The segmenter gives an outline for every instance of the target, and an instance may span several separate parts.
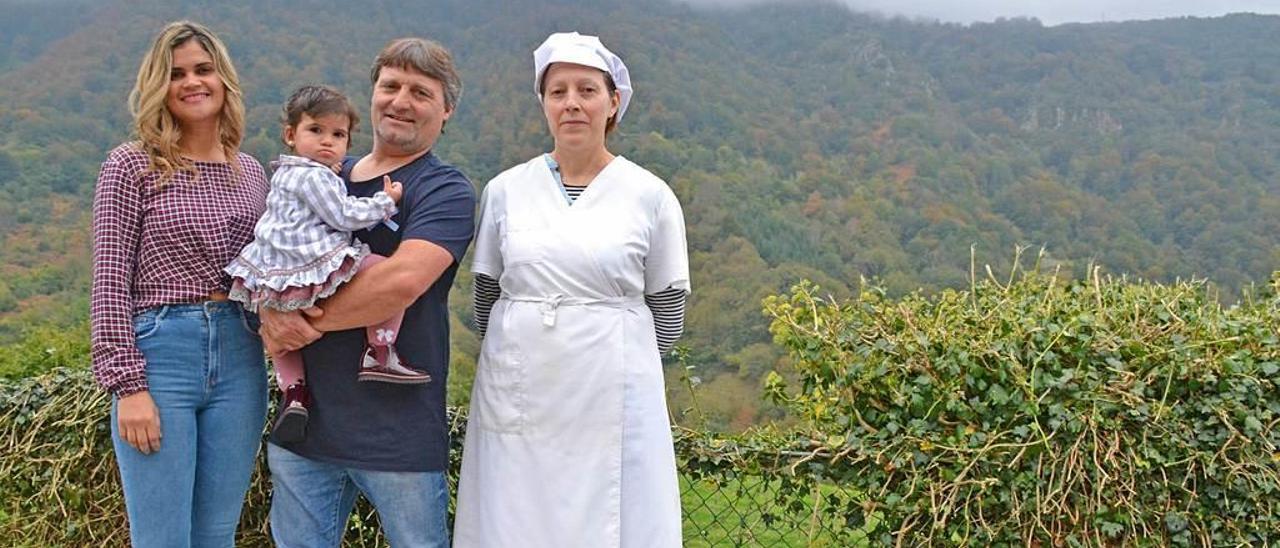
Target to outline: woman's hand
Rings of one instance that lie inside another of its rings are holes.
[[[118,430],[120,435],[128,444],[144,454],[150,454],[160,449],[161,433],[161,426],[158,409],[148,391],[142,391],[120,398],[117,403],[117,410]]]
[[[392,198],[395,203],[399,203],[403,192],[401,182],[393,182],[388,175],[384,175],[384,191]]]

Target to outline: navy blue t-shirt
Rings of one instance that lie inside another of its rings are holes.
[[[307,380],[312,396],[306,439],[297,444],[277,444],[307,458],[366,470],[424,472],[446,470],[448,462],[448,427],[445,412],[445,392],[449,360],[449,332],[447,298],[459,265],[473,236],[476,195],[471,182],[457,169],[442,162],[431,152],[389,174],[393,180],[403,183],[404,194],[394,219],[400,229],[394,232],[384,224],[354,234],[377,254],[390,257],[403,239],[422,239],[440,246],[452,254],[454,261],[433,285],[406,310],[396,347],[406,363],[429,373],[433,381],[422,386],[356,381],[367,339],[363,328],[329,333],[302,350]],[[341,174],[351,195],[370,196],[383,188],[382,175],[368,181],[350,181],[350,172],[357,158],[346,158]]]

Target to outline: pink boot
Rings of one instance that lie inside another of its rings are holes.
[[[385,346],[387,352],[386,363],[380,362],[377,358],[375,348],[371,346],[367,346],[363,357],[361,370],[358,374],[358,381],[372,381],[399,384],[426,384],[432,380],[428,373],[411,367],[400,359],[393,345]]]

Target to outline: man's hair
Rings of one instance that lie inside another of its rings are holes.
[[[371,70],[371,83],[376,84],[382,68],[389,67],[415,71],[437,80],[443,84],[445,107],[450,111],[455,109],[462,93],[462,82],[457,72],[451,55],[444,47],[433,41],[421,38],[399,38],[388,43],[377,56]]]

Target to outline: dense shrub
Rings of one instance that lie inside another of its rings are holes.
[[[89,330],[87,322],[81,322],[71,326],[63,327],[50,324],[29,326],[23,329],[20,339],[13,343],[0,345],[0,379],[25,377],[42,373],[58,367],[82,367],[89,362]],[[0,332],[5,330],[0,325]]]
[[[0,456],[0,525],[0,539],[17,546],[78,545],[124,546],[128,544],[127,532],[121,525],[124,508],[114,461],[102,457],[112,451],[108,426],[109,396],[94,387],[87,369],[58,369],[44,376],[0,382],[0,439],[5,444]]]
[[[870,543],[1037,545],[1261,545],[1280,542],[1280,305],[1276,292],[1280,279],[1238,305],[1224,308],[1199,283],[1151,284],[1100,277],[1070,281],[1034,272],[974,283],[969,290],[891,299],[869,284],[852,300],[836,302],[806,283],[766,302],[776,341],[790,352],[791,369],[769,376],[768,392],[802,419],[803,435],[765,429],[734,437],[681,432],[676,446],[685,486],[686,536],[762,540],[767,535],[837,546]],[[13,546],[127,545],[125,515],[108,432],[109,398],[94,386],[87,370],[60,368],[38,377],[0,381],[0,540]],[[260,468],[247,501],[237,546],[269,546],[266,525],[269,483]],[[370,508],[361,504],[346,538],[346,546],[382,546]],[[707,490],[749,490],[746,507],[716,501]],[[455,462],[464,421],[453,415]],[[805,528],[794,528],[794,515],[807,515]],[[765,530],[740,530],[749,520]]]
[[[86,369],[57,369],[40,376],[0,382],[0,434],[6,442],[0,464],[0,545],[26,547],[126,546],[128,542],[127,522],[108,429],[109,397],[94,386]],[[767,428],[733,436],[679,428],[675,432],[684,503],[686,544],[690,547],[736,545],[790,546],[847,546],[865,541],[863,529],[846,527],[842,509],[857,498],[857,493],[830,483],[821,475],[795,474],[792,463],[804,457],[792,448],[793,435]],[[248,547],[271,546],[266,524],[270,485],[261,462],[246,501],[236,545]],[[361,501],[349,524],[344,547],[384,547],[372,509]],[[465,417],[451,409],[452,446],[450,480],[457,475]]]
[[[1162,285],[1093,275],[1075,280],[1017,269],[1007,282],[975,281],[969,290],[889,299],[871,283],[855,299],[843,302],[820,298],[816,287],[803,283],[765,303],[776,342],[789,349],[795,370],[769,376],[769,394],[806,418],[817,446],[814,453],[833,478],[868,495],[860,507],[850,509],[853,524],[872,514],[881,517],[879,539],[885,542],[1000,545],[1229,544],[1257,545],[1280,542],[1280,337],[1275,288],[1280,280],[1236,306],[1223,307],[1196,281]]]
[[[4,444],[0,464],[0,545],[40,547],[128,546],[126,514],[109,431],[110,397],[95,385],[87,369],[58,368],[39,376],[0,382],[0,438]],[[236,546],[271,546],[267,524],[270,488],[264,459],[260,459],[244,509]],[[344,546],[359,547],[384,546],[372,509],[362,499],[349,524]],[[463,423],[457,415],[453,417],[454,445],[453,458],[458,460]]]

